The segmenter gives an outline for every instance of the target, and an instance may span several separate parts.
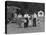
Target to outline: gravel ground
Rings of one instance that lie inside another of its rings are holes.
[[[12,34],[23,33],[31,33],[40,32],[44,32],[44,18],[39,18],[40,20],[40,24],[37,25],[37,27],[33,27],[23,28],[17,28],[19,27],[15,24],[11,23],[7,25],[7,34]]]

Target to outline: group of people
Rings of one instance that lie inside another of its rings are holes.
[[[14,13],[14,18],[17,18],[18,19],[18,18],[22,18],[22,20],[24,22],[20,23],[22,27],[22,23],[24,28],[28,27],[28,26],[33,26],[33,27],[36,27],[36,19],[37,19],[37,14],[35,13],[34,14],[28,14],[28,13],[24,14],[24,16],[21,15],[20,13],[18,15],[16,13]],[[19,17],[17,18],[17,17]],[[20,19],[21,20],[21,19]],[[18,24],[19,24],[19,23]]]

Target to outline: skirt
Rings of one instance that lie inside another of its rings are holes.
[[[34,18],[33,21],[33,27],[37,26],[36,25],[36,18]]]
[[[28,18],[25,18],[26,22],[24,24],[24,28],[27,27],[28,27]]]

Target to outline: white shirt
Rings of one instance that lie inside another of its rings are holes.
[[[25,13],[24,17],[28,17],[30,15],[26,14]]]
[[[21,18],[23,16],[19,14],[18,17],[19,18]]]
[[[37,16],[35,12],[34,14],[34,18],[37,18]]]

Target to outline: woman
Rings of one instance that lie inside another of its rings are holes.
[[[30,16],[28,25],[29,27],[33,25],[32,22],[33,24],[32,20],[32,16]]]

